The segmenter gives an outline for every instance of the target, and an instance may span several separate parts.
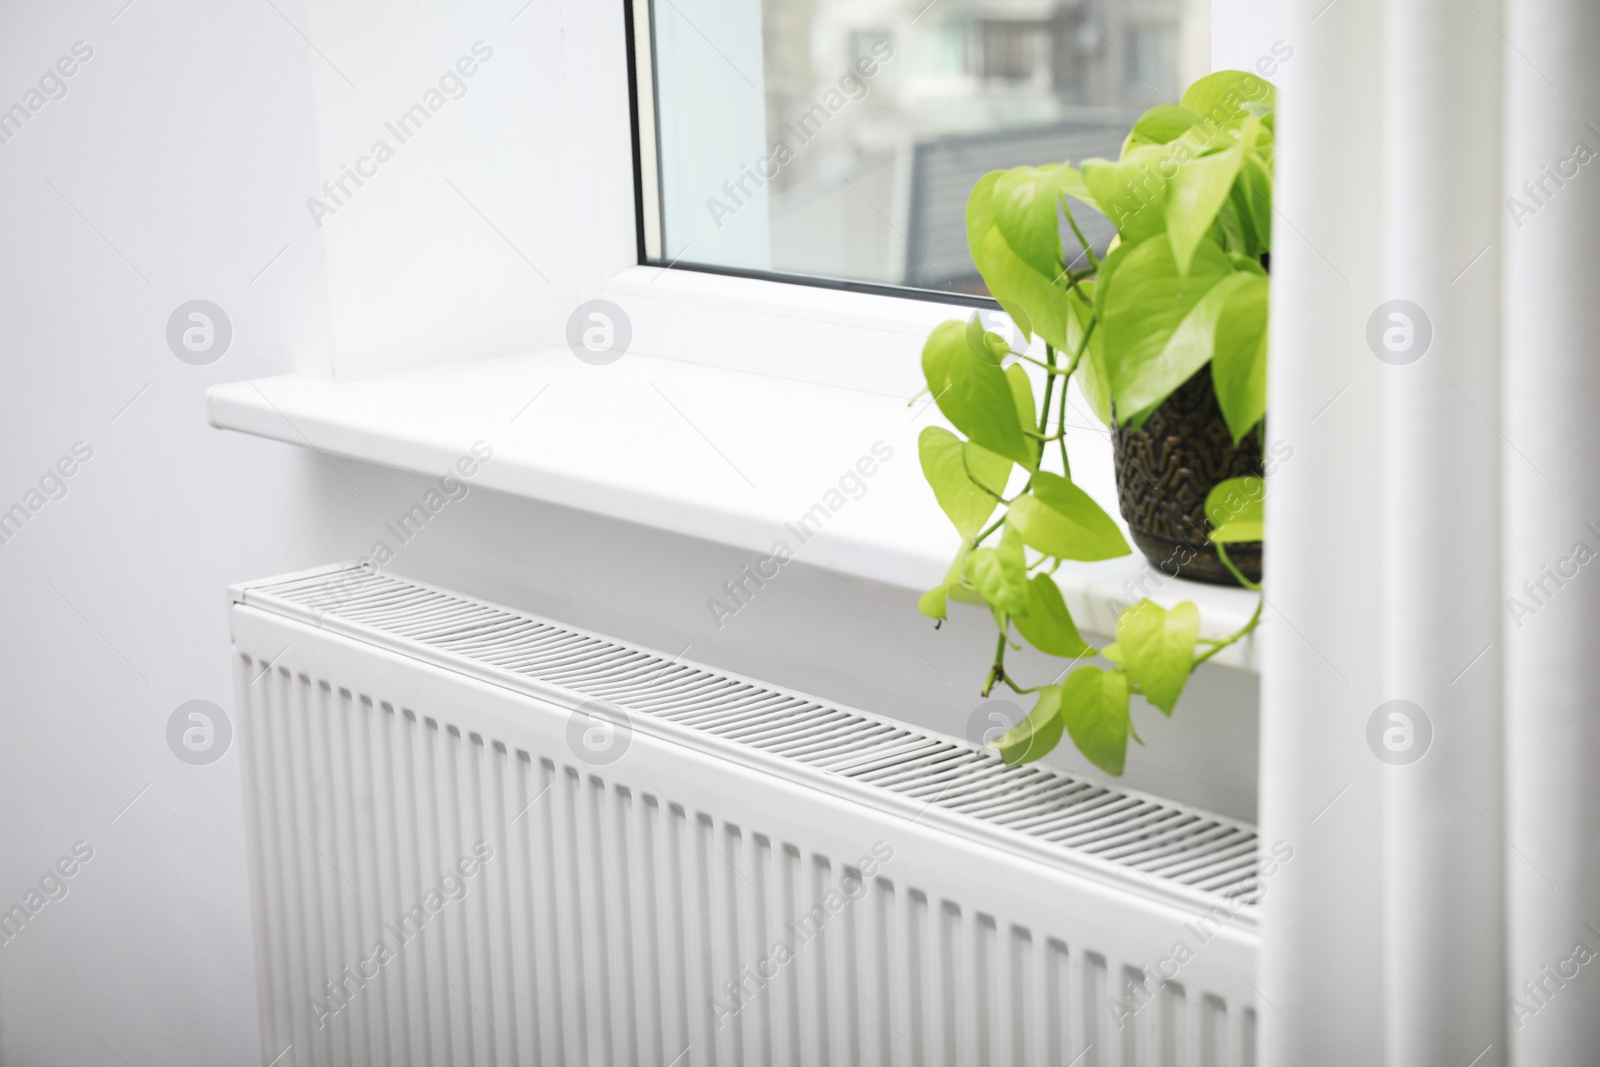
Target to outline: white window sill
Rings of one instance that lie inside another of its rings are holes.
[[[940,417],[926,398],[908,408],[907,398],[634,354],[606,367],[589,366],[563,350],[393,374],[345,383],[293,376],[220,385],[207,394],[212,425],[437,477],[483,440],[495,453],[473,476],[473,484],[729,545],[766,557],[780,540],[806,565],[920,591],[940,581],[959,542],[922,478],[915,441],[921,429]],[[1204,636],[1220,637],[1244,625],[1255,605],[1246,591],[1166,579],[1135,556],[1093,564],[1064,564],[1056,576],[1082,629],[1102,635],[1114,632],[1116,611],[1146,593],[1164,605],[1192,599],[1201,608]],[[1084,487],[1116,514],[1109,443],[1102,428],[1082,426],[1072,436],[1073,467]],[[866,491],[846,500],[803,544],[790,527],[825,498],[879,441],[894,453],[863,481]],[[1251,637],[1216,658],[1218,664],[1255,670],[1257,642]]]

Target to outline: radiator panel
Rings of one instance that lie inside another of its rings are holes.
[[[240,595],[233,611],[240,741],[250,846],[265,1064],[785,1064],[1239,1065],[1253,1062],[1254,908],[1145,871],[1131,878],[1069,856],[1057,862],[1011,826],[973,833],[974,816],[811,767],[775,774],[772,753],[744,758],[737,743],[690,744],[636,721],[630,748],[614,765],[587,766],[568,745],[568,723],[577,700],[487,675],[402,638],[301,617]],[[1196,950],[1172,982],[1128,1000],[1123,983],[1195,937],[1196,915],[1222,904],[1236,915]],[[861,880],[865,892],[835,912],[827,904],[879,841],[893,853]],[[494,851],[471,875],[450,881],[445,871],[481,841]],[[1176,816],[1132,806],[1105,834]],[[735,1013],[727,985],[754,970]],[[763,965],[777,940],[791,947],[793,959]],[[1143,1006],[1119,1021],[1111,999]]]

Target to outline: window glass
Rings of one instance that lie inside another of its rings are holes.
[[[1154,103],[1175,102],[1185,84],[1209,71],[1209,2],[1199,0],[634,0],[646,259],[654,263],[980,295],[985,291],[966,251],[964,205],[974,183],[989,170],[1101,156],[1115,158],[1135,117]],[[1097,217],[1090,239],[1103,247],[1112,227]]]

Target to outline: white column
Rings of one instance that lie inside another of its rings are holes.
[[[1506,192],[1518,201],[1502,208],[1506,292],[1504,398],[1506,529],[1504,594],[1525,607],[1507,611],[1507,769],[1509,928],[1510,992],[1532,1013],[1511,1024],[1514,1062],[1529,1067],[1593,1062],[1600,1051],[1600,960],[1580,966],[1576,979],[1560,977],[1579,942],[1600,953],[1600,881],[1600,563],[1576,564],[1573,550],[1579,541],[1600,553],[1600,295],[1600,108],[1600,9],[1590,0],[1524,0],[1507,6]],[[1592,162],[1579,165],[1572,154],[1580,141]],[[1548,576],[1563,566],[1576,577]]]
[[[1383,766],[1365,744],[1366,720],[1381,700],[1382,476],[1386,455],[1380,402],[1384,367],[1367,348],[1364,331],[1371,312],[1384,297],[1383,7],[1379,0],[1338,0],[1311,23],[1326,0],[1286,4],[1283,33],[1295,52],[1280,74],[1273,272],[1269,434],[1295,450],[1269,482],[1265,587],[1271,605],[1263,638],[1261,773],[1262,832],[1266,842],[1287,841],[1295,857],[1270,879],[1264,905],[1265,932],[1258,985],[1259,1062],[1274,1067],[1382,1064],[1384,1006],[1381,889]]]
[[[1506,1062],[1503,933],[1499,589],[1500,441],[1498,423],[1500,39],[1484,21],[1498,18],[1497,0],[1475,0],[1481,15],[1456,0],[1396,0],[1388,6],[1386,139],[1387,257],[1385,300],[1411,302],[1379,313],[1381,328],[1399,330],[1382,372],[1385,396],[1384,700],[1408,700],[1421,709],[1397,721],[1395,765],[1384,766],[1386,1063],[1408,1067],[1496,1067]]]

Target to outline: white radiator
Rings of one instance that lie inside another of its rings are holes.
[[[251,870],[264,1063],[699,1067],[703,1065],[1049,1065],[1053,1067],[1230,1067],[1254,1063],[1257,845],[1251,826],[1042,767],[1008,768],[972,745],[414,582],[337,566],[232,589],[238,716]]]

